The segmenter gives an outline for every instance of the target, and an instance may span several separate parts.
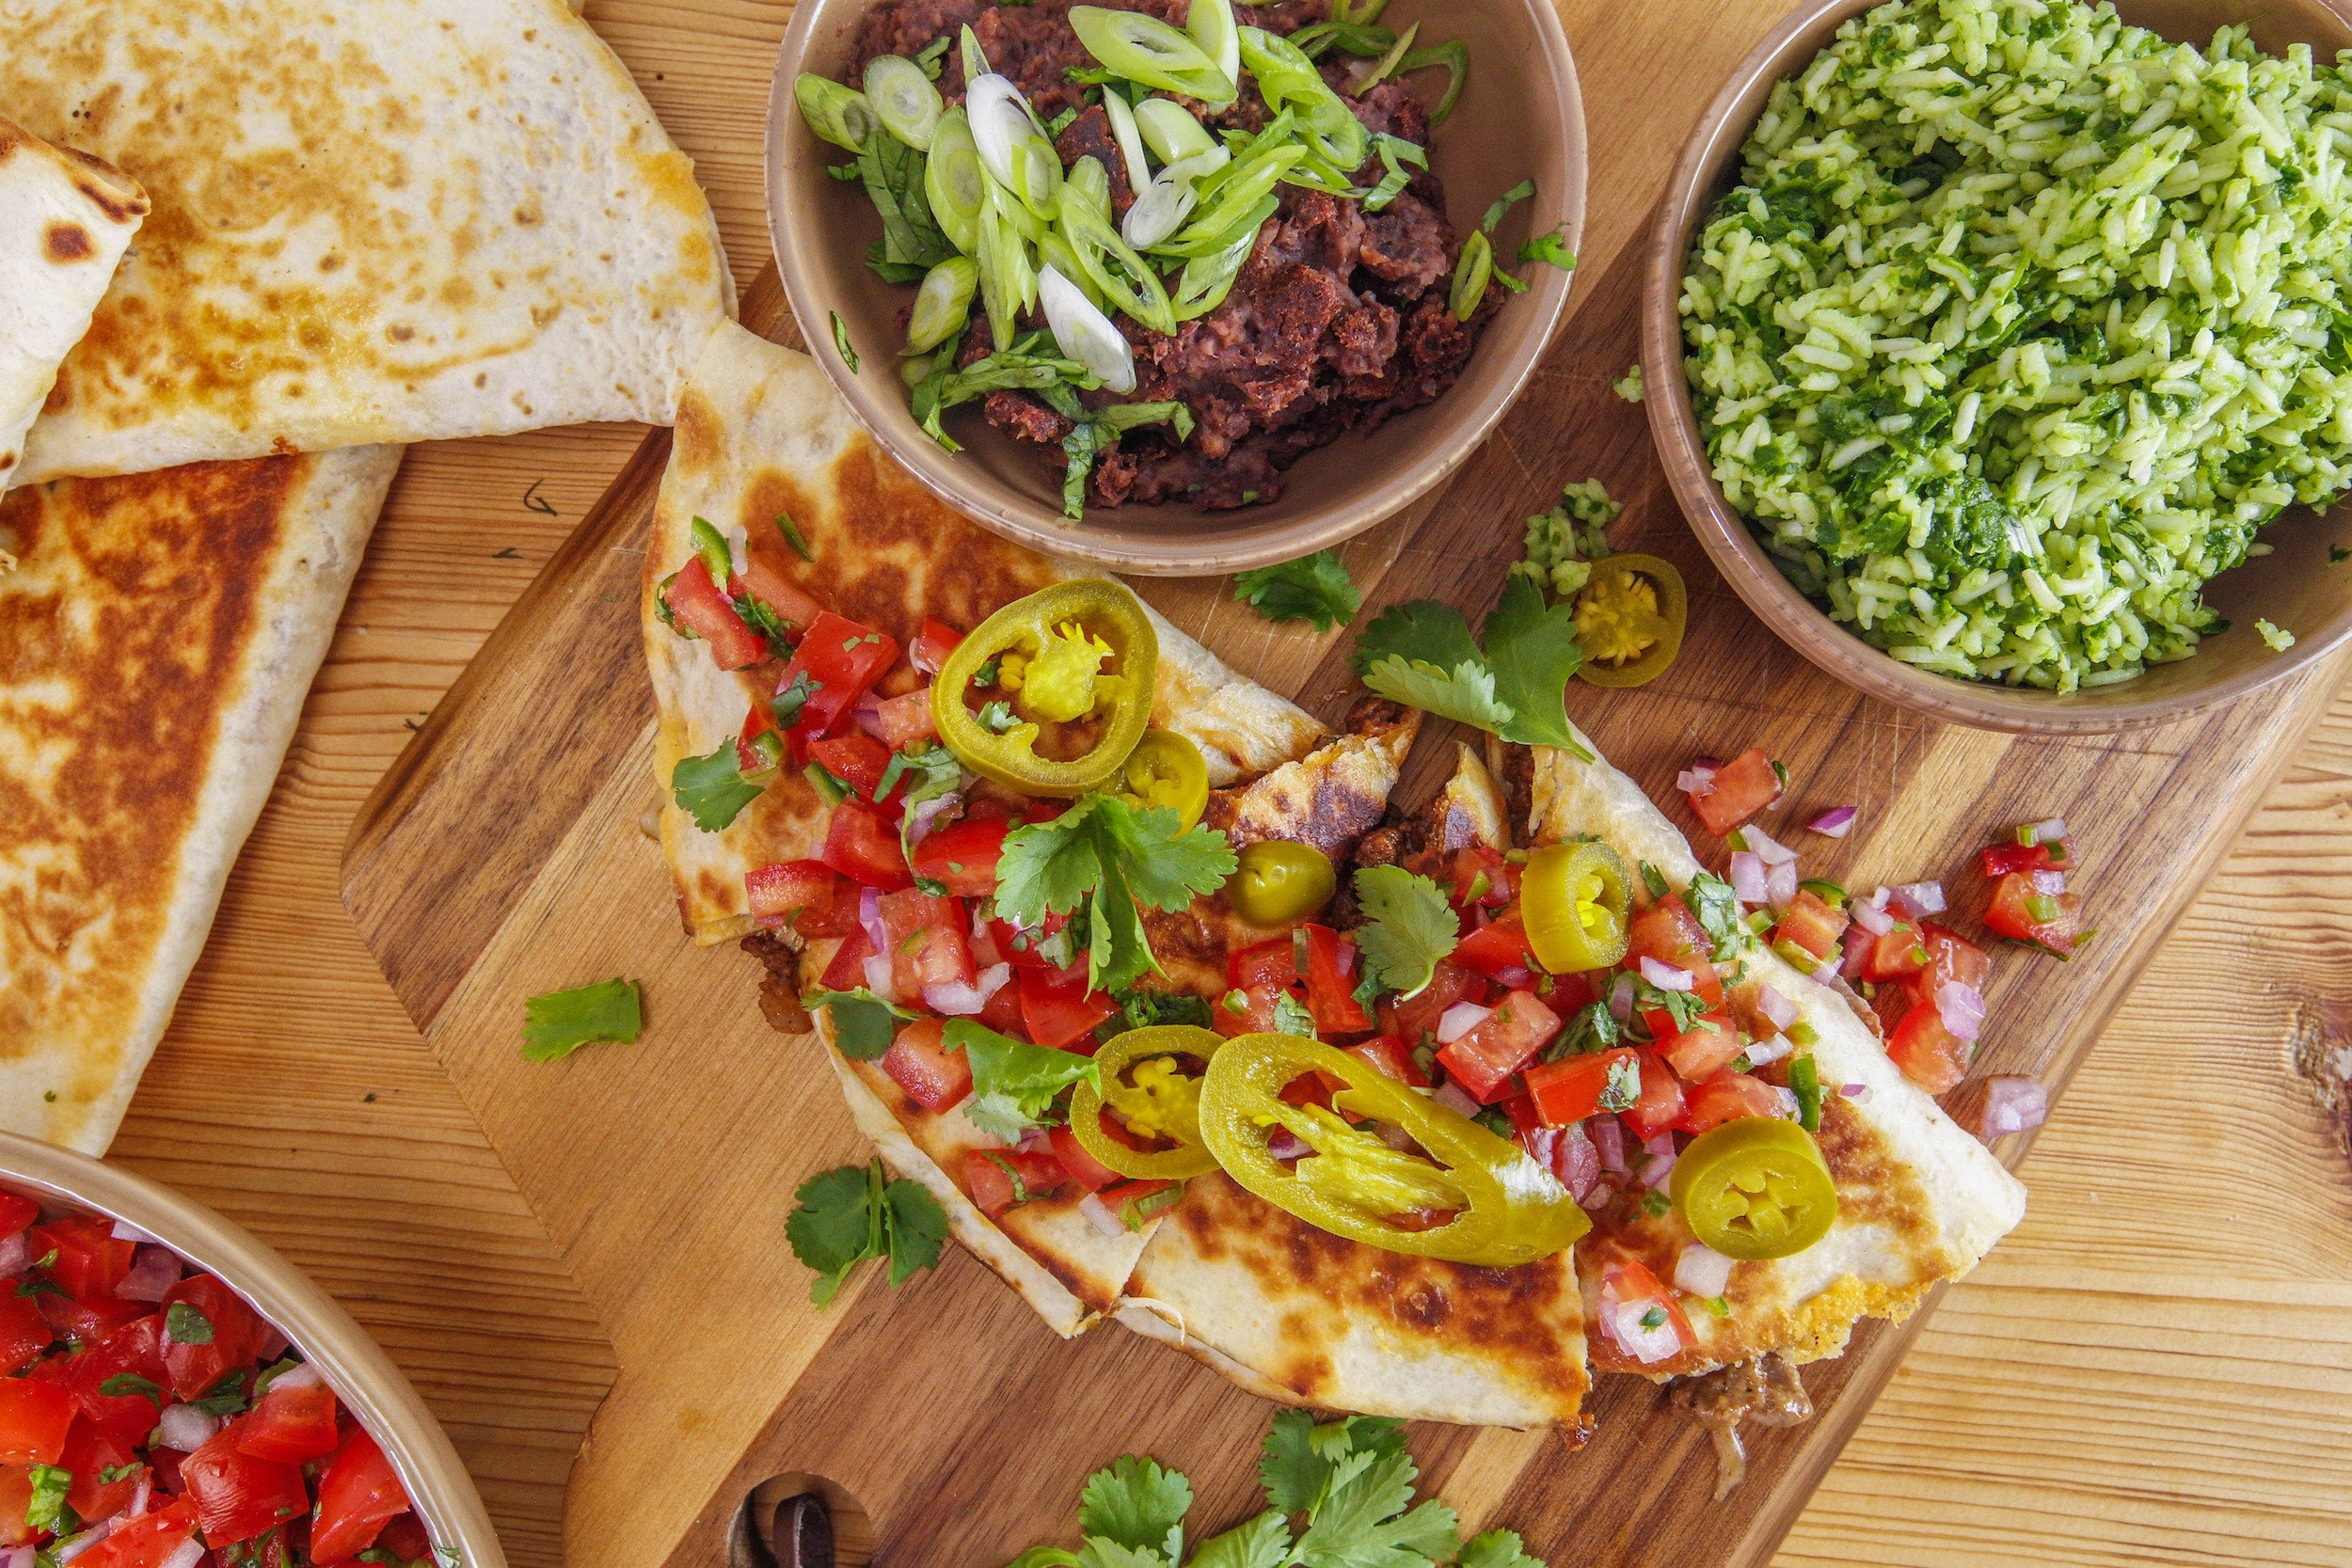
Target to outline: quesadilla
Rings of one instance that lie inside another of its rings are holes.
[[[619,61],[564,0],[27,0],[0,8],[0,104],[34,134],[105,158],[143,184],[154,207],[27,438],[22,479],[131,473],[200,461],[510,432],[611,419],[669,422],[690,358],[735,299],[719,235],[688,158],[673,144]]]
[[[138,184],[102,160],[45,142],[0,117],[0,491],[8,488],[17,476],[24,436],[54,384],[59,364],[85,332],[125,249],[149,207]]]
[[[184,467],[153,474],[22,486],[0,500],[0,545],[18,563],[0,578],[0,1126],[94,1154],[106,1148],[206,936],[230,865],[268,795],[402,451],[376,448]]]

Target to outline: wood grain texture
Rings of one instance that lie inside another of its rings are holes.
[[[612,958],[649,980],[657,1032],[642,1052],[585,1053],[491,1118],[461,1099],[383,982],[336,898],[339,854],[362,798],[636,450],[644,431],[599,427],[419,448],[410,453],[270,807],[232,879],[215,935],[116,1147],[117,1156],[217,1206],[290,1253],[380,1336],[453,1430],[518,1564],[554,1564],[562,1481],[617,1358],[625,1368],[574,1481],[575,1563],[648,1562],[728,1469],[695,1456],[755,1435],[770,1410],[673,1391],[679,1330],[696,1328],[696,1298],[674,1271],[682,1247],[722,1246],[729,1297],[762,1303],[749,1319],[711,1324],[731,1368],[804,1367],[817,1321],[779,1237],[787,1160],[828,1164],[858,1152],[821,1098],[803,1098],[808,1064],[759,1024],[736,954],[580,946],[583,967]],[[2352,697],[2344,696],[2107,1030],[2023,1167],[2035,1197],[2026,1225],[1947,1299],[1779,1551],[1780,1564],[2318,1564],[2352,1560],[2342,1477],[2352,1455],[2352,1187],[2324,1114],[2288,1063],[2347,1041],[2344,975],[2352,953]],[[1643,180],[1661,175],[1708,91],[1775,19],[1776,4],[1564,4],[1593,117],[1595,192],[1583,289],[1648,221]],[[768,68],[789,8],[753,0],[595,0],[587,9],[698,163],[741,277],[766,256],[758,172]],[[961,1560],[989,1565],[1066,1522],[1083,1471],[1129,1441],[1198,1465],[1209,1523],[1242,1511],[1238,1446],[1255,1442],[1222,1385],[1202,1379],[1150,1418],[1104,1426],[1092,1448],[1016,1494],[1025,1518]],[[643,1143],[600,1132],[596,1177],[531,1208],[508,1170],[567,1137],[568,1112],[601,1094],[632,1095],[641,1141],[664,1130],[701,1151],[751,1117],[773,1151],[671,1213],[633,1188]],[[1434,1433],[1415,1445],[1448,1497],[1477,1521],[1513,1518],[1542,1435]],[[1511,427],[1500,446],[1518,482],[1446,499],[1501,559],[1503,518],[1562,479],[1614,470],[1571,429]],[[1263,626],[1204,585],[1168,585],[1166,604],[1239,662],[1284,687],[1328,675],[1324,641]],[[1008,1294],[961,1258],[898,1295],[862,1287],[832,1310],[839,1333],[898,1318],[936,1333],[966,1298],[1003,1307]],[[1165,1352],[1109,1337],[1062,1347],[1019,1313],[981,1370],[1039,1354],[1072,1377],[1171,1364]],[[1877,765],[1994,767],[1982,739],[1880,713],[1847,731]],[[611,879],[578,886],[550,920],[660,898],[654,857],[616,834]],[[925,1382],[834,1389],[822,1416],[924,1434]],[[1862,874],[1924,865],[1945,818],[1928,799],[1899,804]],[[1344,552],[1360,581],[1397,560],[1441,566],[1454,546],[1391,524]],[[2134,860],[2192,890],[2176,839],[2137,840],[2121,826],[2098,844],[2103,869]],[[730,1009],[703,1038],[660,1036],[662,999],[703,987]],[[1575,420],[1618,421],[1590,355]],[[1759,705],[1778,673],[1770,661],[1708,698]],[[1615,1557],[1574,1539],[1553,1562],[1651,1562],[1643,1542]],[[1677,745],[1694,747],[1711,707],[1689,689]],[[466,1051],[512,1052],[514,1024],[495,1021]],[[956,1497],[976,1497],[996,1449],[979,1447]],[[485,1137],[484,1124],[524,1128],[536,1142]],[[1672,513],[1629,519],[1671,538]],[[1606,462],[1638,456],[1618,432]]]

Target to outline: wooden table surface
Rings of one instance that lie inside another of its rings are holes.
[[[2331,1060],[2352,1068],[2352,694],[2347,687],[2117,1019],[2024,1167],[2034,1199],[2026,1223],[1948,1298],[1782,1549],[1784,1563],[2336,1564],[2352,1555],[2352,1183],[2343,1146],[2352,1109],[2328,1087]],[[612,1352],[599,1320],[630,1271],[561,1258],[381,978],[335,895],[344,832],[370,786],[634,447],[635,428],[608,427],[415,449],[409,455],[273,798],[230,882],[213,938],[115,1147],[116,1156],[222,1209],[305,1265],[385,1341],[450,1426],[521,1560],[554,1561],[564,1486],[588,1406],[611,1376]],[[669,128],[695,157],[742,278],[766,258],[759,153],[769,70],[790,8],[759,0],[591,0],[587,15],[632,67]],[[1611,204],[1612,175],[1670,158],[1688,127],[1641,116],[1642,83],[1630,66],[1585,75],[1596,173],[1585,266],[1602,270],[1649,218]],[[1696,0],[1649,0],[1691,8],[1693,37],[1675,69],[1721,76],[1754,40]],[[1564,0],[1572,41],[1586,57],[1618,11],[1602,0]],[[679,1485],[678,1508],[702,1499],[700,1481]],[[643,1268],[660,1267],[659,1238],[647,1237]],[[636,1560],[622,1540],[598,1563]]]

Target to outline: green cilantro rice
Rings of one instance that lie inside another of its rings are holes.
[[[1702,232],[1681,300],[1693,395],[1718,481],[1798,585],[1868,641],[1905,661],[1952,674],[2069,691],[2130,679],[2150,664],[2183,658],[2221,624],[2200,596],[2207,578],[2260,552],[2254,531],[2293,501],[2325,505],[2352,476],[2352,57],[2317,69],[2304,47],[2272,58],[2226,27],[2201,54],[2073,0],[1901,0],[1851,21],[1802,74],[1779,84],[1743,152],[1742,181]]]

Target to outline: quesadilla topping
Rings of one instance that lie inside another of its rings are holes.
[[[1179,1023],[1133,1030],[1111,1038],[1094,1056],[1101,1083],[1080,1083],[1070,1105],[1070,1132],[1089,1157],[1119,1177],[1179,1181],[1217,1169],[1217,1159],[1205,1144],[1200,1126],[1201,1074],[1227,1041],[1211,1030]]]
[[[1144,741],[1158,657],[1157,636],[1131,590],[1109,579],[1089,578],[1057,584],[1000,609],[955,645],[930,691],[932,719],[940,737],[966,768],[1005,787],[1036,796],[1073,798],[1112,784]],[[1166,759],[1170,750],[1163,740],[1152,753]]]

